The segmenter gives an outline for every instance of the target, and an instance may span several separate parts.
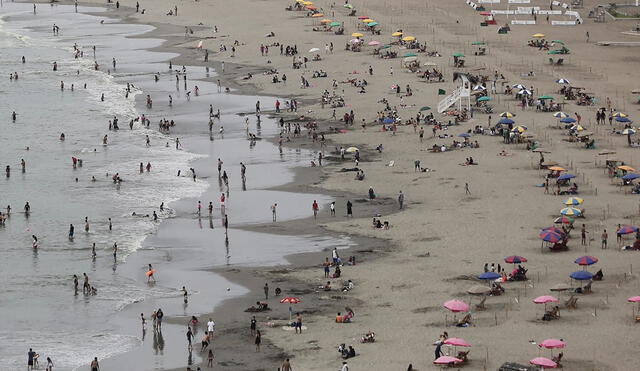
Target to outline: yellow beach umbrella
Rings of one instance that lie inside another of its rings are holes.
[[[356,147],[350,147],[346,149],[346,152],[350,153],[354,153],[354,152],[358,151],[358,148]]]
[[[618,166],[618,169],[622,170],[627,171],[635,172],[636,170],[635,169],[631,167],[626,165],[621,165],[623,166]]]
[[[537,33],[533,35],[532,36],[536,38],[540,38],[545,37],[545,35],[541,33]]]
[[[309,1],[303,1],[302,4],[306,6],[311,5],[313,5],[313,2]]]
[[[620,112],[616,112],[614,113],[613,113],[612,117],[628,117],[628,115],[624,113]]]
[[[334,22],[330,19],[324,19],[320,21],[322,24]]]
[[[571,197],[564,201],[564,204],[567,205],[579,205],[583,203],[585,201],[581,198],[577,197]]]
[[[414,41],[415,39],[415,37],[411,36],[407,36],[401,39],[404,41]]]
[[[319,18],[324,16],[324,14],[322,13],[317,13],[315,14],[314,14],[310,17]]]
[[[391,34],[393,35],[391,36],[395,37],[399,37],[403,35],[403,33],[398,31]]]
[[[548,168],[548,170],[557,171],[566,171],[566,169],[559,166],[552,166]]]
[[[362,37],[365,36],[361,33],[352,33],[351,36],[354,37]]]
[[[369,18],[365,19],[362,20],[363,23],[367,23],[374,22],[374,20]]]
[[[499,117],[507,118],[511,118],[515,116],[513,113],[507,112],[503,112],[499,114]]]

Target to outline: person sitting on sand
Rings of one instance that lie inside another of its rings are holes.
[[[347,283],[343,286],[342,291],[345,292],[352,290],[354,288],[354,284],[353,284],[352,280],[349,279]]]
[[[340,265],[336,265],[335,268],[334,275],[333,273],[332,278],[339,278],[341,276],[341,272]]]
[[[326,281],[328,282],[324,285],[323,285],[319,287],[325,291],[331,291],[331,285],[330,281]]]
[[[457,322],[456,327],[469,327],[471,324],[471,314],[467,314],[461,319]]]
[[[376,195],[372,186],[370,186],[368,193],[370,199],[375,199],[376,197]]]
[[[360,343],[371,343],[375,342],[375,333],[371,331],[369,331],[369,332],[362,336],[360,341],[362,342]]]

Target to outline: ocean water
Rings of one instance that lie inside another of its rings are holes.
[[[11,204],[12,214],[0,231],[0,370],[23,369],[29,347],[55,360],[57,370],[73,370],[88,363],[95,355],[101,359],[141,348],[149,349],[150,364],[158,368],[183,366],[183,362],[168,358],[130,327],[137,313],[162,305],[166,315],[198,314],[209,310],[224,298],[246,292],[237,286],[226,295],[196,296],[206,291],[230,286],[225,280],[202,270],[216,265],[251,264],[280,264],[287,253],[350,245],[348,238],[336,239],[276,236],[230,230],[228,245],[220,225],[221,215],[218,199],[223,188],[215,178],[215,161],[222,156],[231,179],[230,197],[226,204],[233,226],[270,222],[269,204],[279,202],[279,218],[283,220],[308,216],[312,198],[325,205],[331,199],[321,195],[299,195],[265,189],[293,180],[290,167],[308,163],[316,154],[299,150],[279,150],[264,140],[251,147],[246,138],[244,119],[235,113],[251,110],[258,98],[220,93],[216,84],[195,80],[214,76],[212,72],[188,67],[189,87],[175,83],[175,73],[166,67],[173,54],[147,51],[163,41],[149,38],[130,38],[153,30],[151,26],[121,24],[112,19],[81,13],[85,11],[100,12],[100,8],[80,8],[77,14],[72,6],[39,5],[35,15],[31,4],[5,3],[0,12],[0,83],[0,166],[11,168],[10,176],[0,175],[0,209]],[[97,296],[74,295],[71,275],[86,272],[99,291]],[[189,288],[195,296],[187,310],[179,304],[180,288],[188,274],[207,284]],[[266,118],[259,128],[252,116],[249,130],[265,137],[279,132],[275,124]],[[213,216],[201,219],[195,215],[196,200],[213,201],[216,207]],[[161,282],[149,287],[144,278],[145,266],[150,262],[161,271]],[[210,138],[207,124],[209,103],[223,111]],[[177,124],[170,135],[157,132],[159,118],[174,119]],[[163,202],[167,206],[161,227],[147,216]],[[128,122],[144,113],[152,122],[148,129],[136,122],[130,131]],[[239,161],[248,164],[247,184],[243,187],[239,179]],[[193,83],[199,86],[201,95],[187,100],[184,92],[193,89]],[[193,182],[187,174],[190,167],[195,167],[201,180]],[[109,131],[108,122],[116,116],[121,130]],[[152,164],[151,172],[139,173],[139,162]],[[148,93],[154,100],[153,110],[146,109],[144,101]],[[72,167],[72,157],[83,159],[83,167]],[[124,181],[118,186],[110,179],[117,172]],[[118,256],[115,262],[111,254],[114,242],[118,244]],[[179,135],[184,147],[176,151],[174,139]],[[22,210],[26,201],[32,206],[29,218]],[[74,58],[74,45],[85,54],[83,58]],[[69,224],[75,225],[75,238],[68,238]],[[128,96],[124,93],[127,81],[135,86]],[[91,259],[91,244],[96,243],[97,259]],[[38,237],[38,250],[32,248],[32,234]],[[89,217],[90,231],[84,231],[84,217]],[[53,23],[60,27],[60,35],[52,35]],[[94,48],[100,71],[94,70]],[[26,162],[26,172],[21,172],[20,159]],[[172,108],[167,103],[169,93],[174,98]],[[108,229],[108,218],[113,218],[113,231]],[[17,72],[19,79],[9,80],[10,74]],[[106,146],[101,143],[105,133],[109,139]],[[115,71],[111,63],[112,57],[118,60]],[[17,120],[12,123],[11,112],[17,112]],[[160,81],[154,82],[153,74],[160,73]],[[152,146],[144,145],[148,135]]]

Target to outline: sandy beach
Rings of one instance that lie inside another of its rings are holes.
[[[118,4],[88,1],[92,5],[107,6],[122,22],[155,25],[150,35],[167,41],[156,50],[180,53],[173,61],[174,66],[209,66],[217,75],[202,80],[228,86],[234,94],[260,97],[263,114],[285,122],[281,136],[272,137],[273,148],[301,148],[312,153],[294,172],[293,182],[267,189],[299,195],[290,220],[242,226],[240,230],[272,235],[346,237],[355,244],[339,251],[342,259],[355,255],[357,265],[343,264],[340,278],[325,279],[322,262],[331,258],[331,248],[287,256],[288,263],[266,266],[238,263],[210,270],[250,292],[226,301],[214,309],[197,312],[202,327],[210,316],[216,321],[214,370],[278,370],[288,357],[294,370],[340,370],[344,361],[337,349],[340,344],[353,345],[357,356],[347,359],[349,370],[428,370],[442,367],[433,363],[436,344],[443,332],[472,344],[469,348],[442,346],[442,352],[453,357],[468,349],[467,361],[453,367],[471,370],[498,370],[505,361],[527,365],[536,357],[554,358],[563,353],[560,363],[565,370],[634,370],[640,365],[634,350],[640,343],[635,333],[637,306],[626,299],[640,294],[635,251],[624,251],[622,246],[635,244],[635,232],[616,239],[617,225],[640,225],[640,206],[631,187],[607,171],[607,160],[633,167],[640,166],[636,146],[629,146],[624,123],[615,120],[596,123],[596,111],[624,112],[632,122],[640,115],[638,101],[640,50],[638,46],[602,46],[601,42],[639,42],[640,36],[624,33],[636,26],[637,20],[595,22],[587,13],[599,3],[587,0],[579,11],[585,23],[573,26],[554,26],[547,22],[569,18],[537,16],[537,25],[511,25],[507,35],[496,31],[510,19],[496,14],[497,25],[480,26],[484,18],[462,0],[403,1],[394,3],[379,0],[351,2],[355,15],[341,3],[319,0],[299,11],[284,9],[295,2],[244,0],[230,2],[153,0],[141,1],[122,0]],[[458,87],[454,72],[486,80],[493,111],[486,114],[479,106],[456,126],[454,116],[437,112],[438,102]],[[551,251],[539,236],[542,229],[553,225],[570,196],[580,197],[583,216],[575,217],[565,251]],[[482,296],[468,294],[470,287],[491,285],[477,277],[499,263],[507,275],[517,266],[503,260],[513,255],[526,258],[527,280],[501,283],[503,294]],[[550,95],[567,115],[583,127],[573,136],[553,113],[522,105],[504,89],[519,83],[535,97]],[[556,162],[578,187],[578,193],[557,195],[553,176],[548,194],[544,186],[549,170],[540,166],[541,153],[546,162]],[[523,126],[530,142],[506,143],[498,132],[489,131],[501,119],[500,112],[512,112],[514,124]],[[125,369],[134,362],[139,370],[167,368],[139,362],[136,351],[104,360],[101,369]],[[414,52],[418,68],[440,71],[443,82],[429,81],[404,67],[403,56]],[[593,281],[590,294],[574,292],[589,281],[570,280],[570,273],[583,270],[603,272],[603,280]],[[566,46],[571,53],[559,56],[526,44],[538,33],[546,40],[562,40],[550,49]],[[269,312],[248,313],[243,310],[264,299],[263,283],[282,289],[280,296],[268,295]],[[466,313],[448,311],[442,304],[454,298],[467,303],[471,317],[468,327],[454,326]],[[289,304],[279,304],[284,297],[297,297],[303,301],[292,306],[293,316],[300,312],[305,328],[299,335],[289,325]],[[558,93],[563,86],[581,87],[593,104],[580,105]],[[335,217],[328,202],[322,202],[317,219],[304,195],[321,195],[335,202]],[[426,51],[405,48],[392,33],[400,30],[426,46]],[[253,314],[263,335],[261,352],[257,352],[248,325]],[[321,31],[323,19],[344,23],[344,35]],[[196,162],[207,177],[215,177],[215,158],[207,157]],[[550,350],[538,346],[544,339],[562,339],[567,348]],[[373,40],[399,54],[399,58],[379,58]],[[358,16],[366,16],[378,23],[379,36],[364,28]],[[335,317],[347,307],[355,313],[351,323],[336,323]],[[345,50],[357,31],[365,42],[360,51]],[[417,114],[432,115],[442,128],[424,122],[410,124]],[[600,261],[586,268],[573,262],[580,256],[596,256]],[[186,326],[191,313],[166,319],[169,324]],[[552,294],[560,302],[534,305],[534,298]],[[340,148],[358,147],[360,159],[356,164],[353,152],[341,159]],[[560,317],[549,321],[541,318],[557,304]],[[335,108],[322,101],[323,93],[346,105]],[[208,369],[204,352],[190,367]],[[281,54],[280,45],[296,47],[296,57]],[[286,124],[301,124],[301,136],[288,132]],[[549,1],[532,0],[526,5],[549,9]],[[454,53],[464,54],[464,67],[454,67]],[[375,343],[360,343],[367,332],[375,332]],[[372,227],[374,217],[388,223],[388,228]],[[308,205],[308,215],[298,216],[299,202]],[[354,122],[347,126],[342,117],[353,111]],[[353,217],[347,217],[346,201],[353,202]],[[602,233],[608,231],[608,248],[602,249]],[[365,173],[364,180],[355,180],[356,167]],[[590,132],[586,143],[575,141],[584,132]],[[488,9],[507,9],[504,4],[487,4]],[[176,209],[192,207],[192,200],[183,201]],[[193,238],[188,244],[207,244],[208,240]],[[292,99],[298,101],[295,113],[287,108]],[[345,281],[351,280],[355,287],[342,291]],[[309,58],[294,68],[294,58]],[[550,291],[560,283],[568,287],[560,291]],[[332,290],[320,289],[329,279]],[[324,15],[314,17],[310,5]],[[326,72],[326,77],[313,77],[316,71]],[[562,66],[548,62],[562,57]],[[473,55],[484,46],[486,55]],[[580,242],[583,225],[587,238]],[[396,124],[384,123],[392,115]],[[239,118],[229,125],[243,125]]]

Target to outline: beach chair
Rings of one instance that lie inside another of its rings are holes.
[[[558,59],[555,63],[555,65],[563,65],[564,60],[565,59],[562,58]]]
[[[577,309],[577,304],[578,298],[572,295],[564,304],[564,308],[569,309]]]
[[[475,304],[476,311],[477,310],[486,310],[486,308],[485,303],[487,298],[486,296],[482,298],[482,299],[479,303]]]
[[[468,355],[470,351],[459,351],[457,354],[456,358],[457,358],[463,361],[458,364],[463,364],[468,362]]]
[[[558,355],[553,357],[552,360],[557,364],[557,368],[562,368],[561,361],[563,357],[563,352],[560,352]]]

